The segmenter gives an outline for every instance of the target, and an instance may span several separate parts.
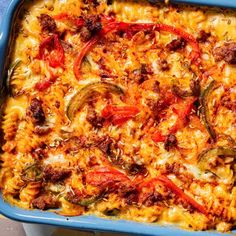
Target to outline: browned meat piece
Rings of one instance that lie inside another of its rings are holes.
[[[88,16],[88,17],[83,20],[85,20],[85,24],[87,28],[90,32],[94,34],[95,33],[101,30],[102,26],[101,24],[101,20],[99,15],[92,15]]]
[[[179,172],[181,165],[175,162],[171,164],[170,163],[166,163],[165,166],[165,168],[164,173],[167,174],[174,174],[178,175],[179,173]]]
[[[119,190],[119,195],[125,200],[126,204],[131,205],[135,204],[134,205],[138,203],[139,196],[139,192],[135,186],[121,186]]]
[[[102,29],[101,19],[100,19],[99,15],[92,15],[84,17],[85,25],[85,27],[82,27],[81,30],[81,37],[82,41],[88,41],[91,37]]]
[[[86,118],[89,123],[95,128],[99,128],[98,129],[103,127],[104,121],[105,121],[103,117],[99,116],[98,115],[94,109],[94,108],[90,106],[88,109],[87,117]]]
[[[186,41],[184,39],[180,38],[172,40],[169,44],[166,45],[168,46],[166,46],[168,50],[172,51],[176,51],[180,49],[183,49],[186,45]]]
[[[87,42],[91,37],[91,33],[86,27],[82,27],[80,33],[81,39],[83,42]]]
[[[203,30],[200,30],[199,35],[197,38],[197,41],[201,43],[202,43],[206,42],[211,35],[211,33],[208,33]]]
[[[169,151],[171,148],[176,147],[177,143],[177,139],[176,139],[175,135],[171,134],[169,134],[166,138],[164,145],[165,150]]]
[[[51,166],[49,165],[45,167],[43,171],[43,176],[46,181],[51,181],[49,182],[55,183],[61,181],[62,181],[67,178],[71,175],[71,170],[59,169],[55,169]]]
[[[53,18],[46,14],[41,14],[38,18],[42,31],[48,33],[55,33],[57,30],[57,28],[55,20]]]
[[[97,140],[95,140],[96,143],[95,144],[102,152],[108,155],[112,154],[111,153],[111,146],[113,142],[111,138],[107,135],[106,135],[102,137],[98,137]]]
[[[192,92],[192,95],[197,97],[200,96],[201,89],[199,80],[198,79],[196,80],[191,80],[190,83],[190,88]]]
[[[230,64],[236,64],[236,42],[229,42],[225,43],[223,44],[225,45],[214,48],[213,53],[214,56],[216,61],[224,60],[226,62]]]
[[[154,120],[159,121],[162,116],[166,113],[166,108],[170,107],[169,106],[169,104],[163,99],[161,99],[159,100],[153,104],[151,110],[152,108],[152,112]]]
[[[163,59],[159,60],[159,64],[158,62],[160,68],[162,71],[166,71],[170,69],[170,67],[168,63],[165,59]]]
[[[163,202],[164,198],[163,197],[160,193],[156,192],[152,192],[154,193],[149,194],[143,203],[145,206],[149,207],[154,205],[159,202]]]
[[[138,83],[138,84],[142,84],[144,81],[148,79],[148,75],[153,74],[153,72],[151,68],[149,68],[151,67],[145,64],[141,64],[140,68],[138,69],[133,70],[130,74],[129,77],[129,79],[134,81]]]
[[[90,4],[94,6],[94,7],[99,6],[99,1],[97,0],[84,0],[82,1],[86,4]]]
[[[42,195],[36,198],[37,199],[32,200],[32,206],[35,208],[42,209],[40,210],[54,209],[59,207],[59,201],[54,197],[50,195]]]
[[[139,165],[135,163],[134,163],[130,165],[129,168],[129,174],[132,175],[136,175],[138,174],[146,176],[148,173],[148,172],[145,166],[143,165]]]
[[[42,125],[45,121],[45,116],[42,105],[42,101],[38,100],[40,99],[34,98],[33,98],[30,105],[28,114],[32,117],[33,121],[34,124],[38,125]]]
[[[86,138],[87,137],[83,136],[78,137],[74,136],[72,137],[67,140],[63,142],[63,144],[65,148],[65,152],[68,153],[73,152],[71,153],[76,153],[82,148],[86,146]]]
[[[188,96],[188,94],[189,92],[185,90],[183,90],[179,87],[177,85],[173,85],[172,90],[175,95],[179,97],[184,97]]]
[[[227,94],[221,99],[221,102],[222,106],[223,106],[232,111],[236,112],[236,102],[234,99],[233,102],[229,94],[225,93]]]
[[[148,77],[147,75],[152,73],[146,64],[141,64],[140,73],[140,78],[138,82],[139,82],[140,85],[142,83],[149,78]]]
[[[73,204],[78,204],[84,196],[83,196],[82,192],[77,189],[73,189],[73,191],[69,191],[67,194],[66,199]]]
[[[183,97],[194,96],[198,97],[200,94],[200,89],[201,91],[199,80],[194,80],[193,78],[190,82],[190,91],[181,89],[181,88],[177,86],[179,85],[173,85],[172,88],[172,92],[177,96],[182,98]]]

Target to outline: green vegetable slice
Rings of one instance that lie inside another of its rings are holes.
[[[124,94],[124,92],[122,88],[117,85],[105,82],[96,82],[87,85],[84,87],[73,96],[69,103],[69,104],[67,108],[67,112],[66,112],[69,119],[70,120],[72,121],[75,116],[76,112],[82,108],[89,100],[96,93],[105,94],[103,93],[109,92],[115,94]]]
[[[21,61],[20,59],[16,59],[15,62],[12,63],[9,68],[7,77],[6,84],[7,90],[10,96],[12,96],[12,93],[10,83],[11,78],[14,72],[17,67],[21,62]]]
[[[34,163],[35,164],[28,165],[25,167],[23,171],[21,176],[22,180],[31,182],[38,181],[42,180],[43,174],[43,173],[38,164]]]
[[[213,80],[207,87],[203,92],[200,97],[201,108],[200,110],[202,119],[207,130],[210,135],[210,136],[215,142],[216,138],[216,134],[210,122],[210,115],[208,105],[208,98],[211,93],[213,90],[215,86],[216,82]]]
[[[215,159],[215,157],[219,157],[223,156],[228,157],[232,157],[236,158],[236,148],[226,147],[215,147],[203,151],[198,157],[198,165],[201,170],[209,171],[217,175],[212,169],[211,163],[213,163]]]

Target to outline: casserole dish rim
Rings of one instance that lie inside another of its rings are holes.
[[[0,213],[5,216],[14,220],[31,223],[44,224],[89,231],[104,231],[120,233],[124,233],[142,235],[170,235],[194,236],[208,235],[210,236],[223,234],[215,231],[189,231],[170,225],[166,226],[158,224],[144,223],[132,221],[116,219],[108,219],[92,215],[86,215],[71,217],[62,216],[49,211],[29,210],[22,209],[11,205],[3,200],[1,193],[0,196]],[[2,19],[2,23],[0,27],[0,88],[3,88],[4,81],[4,77],[6,74],[6,69],[8,61],[9,47],[11,42],[11,38],[13,25],[13,20],[19,8],[24,2],[24,0],[11,0],[7,9]],[[203,3],[205,0],[194,0],[193,2]],[[1,92],[0,97],[5,93]],[[226,235],[232,235],[231,233]]]

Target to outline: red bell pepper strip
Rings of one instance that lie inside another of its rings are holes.
[[[55,20],[62,21],[68,21],[74,24],[74,25],[78,27],[82,27],[84,24],[84,20],[81,18],[77,18],[79,17],[72,16],[66,13],[62,13],[53,17]]]
[[[157,130],[153,133],[152,138],[152,140],[155,142],[164,142],[166,140],[166,136],[162,134],[159,130]]]
[[[56,80],[57,79],[55,75],[53,75],[52,71],[51,73],[51,77],[49,78],[45,78],[41,81],[37,82],[35,85],[35,89],[39,91],[44,91],[50,87]]]
[[[60,67],[64,68],[64,64],[65,60],[64,50],[60,42],[59,38],[60,37],[56,34],[53,35],[48,37],[40,44],[39,49],[39,53],[37,57],[38,59],[48,61],[49,65],[54,68],[59,67]]]
[[[103,187],[110,184],[118,182],[126,182],[131,180],[126,176],[126,175],[119,171],[111,167],[99,167],[95,168],[86,175],[86,182],[91,185],[94,186],[103,186]]]
[[[141,183],[138,187],[139,191],[142,191],[143,188],[147,188],[151,190],[152,191],[154,190],[156,182],[157,183],[161,183],[173,192],[179,197],[186,202],[192,206],[197,210],[203,214],[207,216],[208,216],[208,214],[206,210],[203,206],[198,203],[192,198],[186,194],[175,184],[166,176],[164,175],[160,175],[159,177],[153,178],[148,181]]]
[[[50,87],[51,86],[51,82],[50,79],[47,79],[47,80],[40,82],[36,83],[35,85],[35,89],[39,91],[43,91]]]
[[[179,130],[183,128],[186,124],[188,115],[191,113],[193,106],[193,104],[196,99],[197,98],[190,98],[183,100],[176,104],[172,105],[173,112],[174,111],[177,115],[178,117],[175,124],[168,130],[169,134],[173,134],[177,132]],[[160,130],[157,129],[153,134],[152,136],[152,140],[155,142],[164,142],[166,139],[166,135],[163,135]]]
[[[109,121],[114,125],[120,125],[133,118],[139,113],[139,109],[137,107],[131,106],[119,106],[107,105],[103,110],[101,116],[102,114],[102,117]]]
[[[208,216],[208,213],[206,209],[192,198],[186,194],[176,185],[166,176],[165,175],[161,175],[156,178],[157,181],[162,183],[173,192],[183,200],[188,203],[200,212],[205,215]]]
[[[87,42],[81,50],[76,59],[74,65],[74,73],[77,79],[80,79],[80,69],[81,63],[84,57],[91,48],[96,44],[99,39],[103,37],[108,33],[112,31],[122,30],[131,32],[130,31],[134,32],[143,30],[166,31],[172,33],[181,37],[188,42],[191,46],[193,51],[192,52],[191,59],[194,64],[199,65],[201,61],[200,58],[201,53],[200,50],[197,40],[190,34],[181,29],[168,25],[164,24],[144,23],[137,23],[113,22],[111,20],[111,23],[106,25],[101,31],[88,42]]]
[[[85,44],[78,55],[74,63],[73,70],[75,75],[78,80],[80,79],[80,69],[82,61],[85,55],[86,55],[88,51],[92,49],[92,48],[97,42],[99,38],[98,36],[95,36]]]
[[[113,22],[105,26],[97,35],[96,35],[92,38],[83,46],[74,63],[73,69],[75,75],[78,80],[80,79],[80,69],[82,61],[84,57],[93,47],[98,41],[99,39],[103,37],[108,33],[112,31],[118,30],[123,28],[127,28],[128,26],[125,22],[124,24],[122,23]]]
[[[177,115],[178,116],[177,120],[175,124],[169,131],[171,133],[176,133],[178,130],[183,128],[186,124],[188,115],[190,114],[193,108],[193,104],[196,99],[197,98],[189,98],[177,104],[173,105],[173,110]]]

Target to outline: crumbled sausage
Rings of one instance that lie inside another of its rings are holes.
[[[46,181],[52,181],[50,182],[55,183],[61,181],[62,181],[67,178],[71,175],[71,170],[59,169],[55,169],[51,166],[49,165],[45,167],[43,171],[43,176]]]
[[[88,110],[88,112],[86,118],[89,123],[95,128],[99,128],[98,129],[103,127],[103,126],[105,119],[97,114],[93,107],[89,107]]]
[[[101,24],[101,20],[99,15],[91,15],[86,18],[85,19],[85,24],[87,28],[90,32],[95,33],[101,30],[102,26]]]
[[[167,135],[164,145],[165,150],[169,151],[172,147],[176,147],[177,143],[177,140],[175,136],[176,135],[170,134],[168,135]]]
[[[108,155],[110,155],[111,151],[111,146],[113,142],[113,140],[107,135],[106,135],[102,137],[99,137],[96,141],[95,145],[104,153]]]
[[[199,80],[198,79],[196,80],[191,80],[190,83],[190,88],[192,92],[192,95],[198,97],[200,95],[201,89]]]
[[[80,32],[81,40],[84,42],[88,41],[91,37],[91,33],[86,27],[82,27]]]
[[[226,93],[226,94],[221,100],[221,102],[222,106],[226,107],[226,108],[235,112],[236,112],[236,101],[231,99],[230,95]]]
[[[160,91],[160,82],[159,81],[155,81],[153,85],[153,92],[159,93]]]
[[[166,163],[165,165],[165,169],[164,173],[167,174],[172,174],[179,175],[180,167],[181,169],[181,164],[180,164],[176,162],[175,162],[171,164],[170,163]]]
[[[184,39],[180,38],[176,39],[175,39],[171,41],[171,42],[166,45],[168,46],[166,46],[168,50],[172,51],[176,51],[185,47],[186,43],[186,41]]]
[[[69,191],[67,194],[66,199],[73,204],[78,204],[78,202],[80,202],[83,197],[83,196],[82,192],[77,189],[73,189],[73,191]]]
[[[129,167],[129,171],[128,171],[130,175],[134,175],[139,174],[145,176],[146,176],[148,172],[145,166],[143,165],[139,165],[135,163],[131,164]]]
[[[188,91],[184,90],[181,89],[181,88],[174,84],[172,88],[173,93],[177,96],[180,97],[186,97],[188,95]]]
[[[95,34],[102,29],[102,26],[100,17],[97,15],[91,15],[86,17],[84,17],[85,25],[85,26],[81,28],[81,37],[82,41],[87,41]]]
[[[45,116],[42,105],[42,101],[38,100],[40,99],[35,98],[33,99],[32,99],[29,109],[29,114],[32,118],[33,119],[33,123],[37,125],[40,125],[44,123],[46,118],[45,117]]]
[[[42,209],[40,210],[54,209],[59,207],[59,201],[54,197],[50,195],[42,195],[36,198],[37,199],[32,200],[32,206],[35,208]]]
[[[99,5],[99,1],[97,0],[84,0],[82,1],[86,4],[91,4],[95,7]]]
[[[230,64],[236,64],[236,42],[228,42],[221,46],[214,48],[213,53],[213,55],[216,61],[224,60],[226,62]]]
[[[148,197],[147,195],[147,197],[143,203],[145,206],[149,207],[154,205],[159,202],[162,202],[163,201],[163,197],[160,193],[156,192],[151,193]]]
[[[162,71],[166,71],[170,69],[170,67],[168,63],[165,59],[161,59],[161,61],[160,59],[158,63],[159,65],[159,66]]]
[[[151,110],[152,108],[152,113],[154,120],[159,121],[164,114],[166,113],[166,109],[169,107],[170,103],[164,99],[161,98],[161,99],[156,102],[153,104]]]
[[[206,42],[211,35],[212,34],[208,32],[208,34],[206,31],[202,30],[200,30],[199,35],[197,38],[197,41],[201,43],[202,43]]]
[[[57,29],[56,23],[54,19],[48,15],[46,14],[41,14],[38,18],[42,31],[48,33],[55,33]]]
[[[77,137],[78,136],[74,136],[72,137],[67,140],[63,142],[63,146],[64,146],[66,154],[67,153],[76,153],[82,148],[86,146],[86,138],[85,136],[81,136]]]
[[[138,203],[139,193],[139,192],[136,187],[130,186],[122,186],[119,190],[119,195],[125,200],[126,204],[131,205],[136,204]]]

